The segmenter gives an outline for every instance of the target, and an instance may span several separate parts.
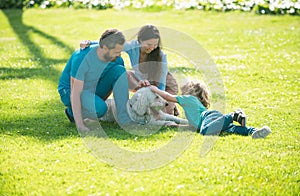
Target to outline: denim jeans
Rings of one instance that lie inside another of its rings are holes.
[[[221,131],[222,132],[234,133],[235,134],[247,136],[247,135],[252,134],[255,129],[256,128],[250,127],[243,126],[245,127],[235,125],[233,124],[233,120],[231,114],[224,115],[218,111],[214,110],[210,110],[212,111],[207,111],[204,115],[204,116],[201,127],[200,128],[200,134],[205,135],[219,135]]]

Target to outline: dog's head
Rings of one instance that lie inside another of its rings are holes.
[[[168,102],[162,98],[162,97],[155,93],[153,93],[149,87],[146,87],[139,89],[132,97],[130,101],[130,102],[132,106],[132,110],[138,114],[138,115],[142,115],[149,114],[150,110],[150,108],[155,110],[158,111],[168,105]]]

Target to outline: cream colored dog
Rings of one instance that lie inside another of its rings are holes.
[[[152,92],[150,88],[145,87],[138,90],[127,103],[127,111],[132,121],[140,124],[144,124],[164,126],[176,126],[180,124],[187,125],[188,121],[184,119],[168,114],[162,111],[168,104],[168,102],[158,95]],[[116,107],[113,99],[107,99],[106,103],[108,107],[108,112],[99,120],[106,121],[116,121]]]

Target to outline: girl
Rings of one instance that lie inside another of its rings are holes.
[[[242,110],[240,109],[233,112],[225,115],[215,110],[207,110],[209,106],[209,96],[208,91],[204,83],[200,82],[189,82],[181,87],[182,94],[181,96],[173,95],[167,92],[162,91],[155,86],[149,86],[153,92],[158,94],[168,101],[172,102],[177,103],[183,108],[186,117],[191,125],[197,129],[202,135],[217,135],[221,132],[233,133],[246,136],[251,134],[253,139],[260,138],[264,138],[271,133],[270,127],[265,126],[260,129],[258,129],[251,127],[246,127],[246,116]],[[238,122],[241,126],[234,125],[233,122],[234,121]]]

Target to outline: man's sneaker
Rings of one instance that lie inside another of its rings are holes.
[[[262,128],[257,130],[252,133],[252,137],[253,139],[264,138],[271,133],[271,129],[267,126],[263,126]]]
[[[65,110],[65,113],[67,117],[71,123],[75,123],[74,117],[70,115],[69,114],[67,110],[67,107]]]

